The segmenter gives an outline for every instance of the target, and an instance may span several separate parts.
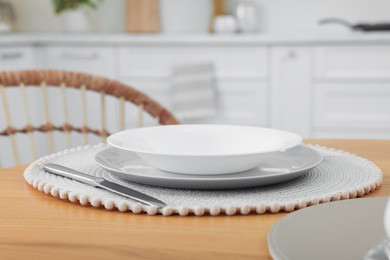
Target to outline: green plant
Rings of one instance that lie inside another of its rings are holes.
[[[96,9],[99,1],[97,0],[52,0],[53,5],[56,13],[59,14],[67,10],[73,9],[77,9],[81,7],[87,7],[92,9]]]

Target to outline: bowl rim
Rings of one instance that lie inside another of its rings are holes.
[[[294,147],[298,145],[302,142],[303,138],[299,135],[295,133],[283,130],[271,128],[252,126],[238,125],[216,124],[181,124],[176,125],[171,125],[151,126],[138,128],[134,128],[121,131],[110,135],[106,140],[109,145],[115,148],[129,152],[133,152],[138,154],[151,155],[179,157],[196,157],[200,158],[221,157],[232,157],[243,156],[258,155],[280,151],[286,150]],[[113,136],[118,135],[125,132],[136,131],[142,131],[142,129],[149,129],[153,128],[156,129],[162,127],[166,128],[169,127],[200,127],[228,127],[247,128],[269,130],[285,134],[288,134],[292,136],[288,143],[283,147],[278,147],[271,149],[264,150],[256,152],[233,153],[217,154],[182,154],[170,153],[152,152],[148,151],[129,148],[124,147],[114,143],[112,141]]]

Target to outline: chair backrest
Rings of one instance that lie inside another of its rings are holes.
[[[10,71],[0,72],[0,98],[4,115],[4,122],[6,125],[4,129],[0,128],[0,136],[9,137],[15,164],[20,164],[17,141],[15,135],[21,133],[27,134],[31,148],[32,159],[37,159],[37,147],[34,136],[34,132],[42,132],[47,134],[48,150],[51,153],[55,151],[53,138],[53,133],[57,131],[63,132],[68,147],[72,147],[71,138],[71,132],[79,132],[83,137],[83,143],[88,145],[89,141],[88,137],[90,133],[101,137],[104,142],[109,133],[107,129],[106,102],[107,96],[114,97],[118,104],[118,108],[119,120],[117,129],[122,130],[126,128],[126,110],[129,102],[136,106],[137,114],[138,127],[142,127],[144,120],[144,114],[147,114],[154,119],[156,124],[177,124],[178,122],[170,112],[148,96],[132,87],[113,80],[98,76],[81,73],[65,71],[37,70],[29,70],[27,71]],[[40,125],[32,125],[31,100],[27,88],[33,86],[40,88],[40,97],[44,120],[44,123]],[[17,109],[24,111],[24,118],[25,125],[21,127],[14,127],[10,105],[10,101],[14,103],[14,99],[10,100],[7,96],[6,89],[11,87],[20,89]],[[63,123],[57,125],[53,123],[50,113],[52,107],[49,101],[48,87],[55,87],[60,94],[61,98],[55,105],[61,107],[62,113]],[[79,100],[81,104],[80,112],[81,120],[81,124],[77,126],[70,122],[69,110],[73,106],[74,98],[69,99],[67,94],[68,88],[74,88],[78,92]],[[99,111],[89,111],[87,108],[87,92],[96,92],[100,97],[100,107]],[[94,116],[100,112],[100,126],[96,128],[88,127],[88,115],[92,112]]]

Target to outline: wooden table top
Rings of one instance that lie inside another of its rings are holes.
[[[238,216],[204,216],[200,217],[192,216],[183,217],[175,216],[152,216],[99,209],[88,206],[83,206],[46,195],[33,188],[24,181],[22,174],[26,166],[19,166],[12,168],[0,170],[0,196],[1,200],[0,221],[0,259],[17,259],[21,258],[38,259],[79,259],[83,258],[94,259],[127,259],[131,258],[146,259],[270,259],[267,247],[267,234],[273,224],[287,213]],[[306,143],[318,144],[343,150],[360,155],[376,163],[382,170],[384,174],[384,181],[380,189],[372,193],[368,197],[390,196],[390,141],[338,140],[306,140]]]

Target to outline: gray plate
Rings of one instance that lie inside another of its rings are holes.
[[[156,169],[151,166],[141,159],[134,153],[121,151],[111,147],[104,149],[96,154],[95,159],[98,165],[102,167],[119,178],[132,182],[162,187],[188,189],[229,189],[253,187],[278,183],[288,181],[296,178],[306,173],[322,162],[323,156],[313,149],[303,145],[300,145],[283,152],[276,152],[265,161],[258,167],[247,171],[230,174],[201,176],[197,175],[177,174]]]
[[[313,259],[317,260],[340,259],[358,259],[383,260],[388,259],[385,252],[385,248],[388,244],[388,240],[383,242],[385,235],[385,213],[389,198],[367,198],[339,201],[317,205],[312,207],[305,208],[289,214],[274,224],[268,235],[268,244],[271,255],[273,259],[281,260],[294,259]]]

